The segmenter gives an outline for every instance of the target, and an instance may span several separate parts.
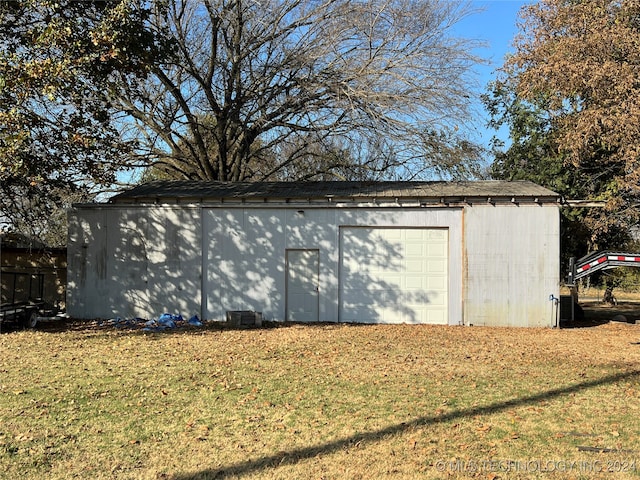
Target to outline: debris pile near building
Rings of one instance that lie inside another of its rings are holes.
[[[203,327],[203,322],[195,315],[186,320],[179,314],[164,313],[156,319],[144,319],[139,317],[128,319],[123,319],[119,317],[114,318],[100,322],[98,325],[102,327],[107,327],[111,326],[118,329],[124,329],[141,330],[147,332],[160,332],[160,331],[177,329],[189,327]]]

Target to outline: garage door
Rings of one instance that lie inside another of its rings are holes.
[[[448,319],[448,230],[432,228],[377,228],[343,227],[340,231],[341,252],[340,277],[340,321],[347,322],[380,323],[413,323],[446,324]]]

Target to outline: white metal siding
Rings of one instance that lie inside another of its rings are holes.
[[[559,211],[557,206],[517,205],[497,207],[483,205],[465,209],[465,247],[467,267],[465,289],[465,323],[474,325],[547,327],[553,325],[555,319],[553,306],[549,299],[550,295],[559,297]]]
[[[448,319],[448,231],[444,229],[410,228],[342,228],[341,233],[341,248],[342,256],[340,280],[340,320],[346,322],[389,323],[419,323],[446,324]]]
[[[70,315],[80,318],[140,317],[151,318],[168,312],[186,315],[201,314],[201,246],[199,209],[187,207],[131,207],[84,209],[75,210],[70,213],[69,246],[68,311]]]

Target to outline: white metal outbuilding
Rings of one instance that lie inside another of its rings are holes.
[[[264,320],[314,322],[417,323],[458,325],[553,326],[556,314],[550,298],[559,296],[559,195],[530,182],[479,181],[475,182],[275,182],[271,183],[155,182],[135,187],[102,204],[76,205],[69,214],[68,273],[68,314],[78,318],[137,317],[151,318],[169,310],[212,320],[225,320],[227,311],[250,310],[262,312]]]

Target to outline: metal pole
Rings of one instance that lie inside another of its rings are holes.
[[[575,321],[575,304],[577,301],[577,288],[575,283],[576,269],[576,261],[575,257],[570,257],[569,261],[568,286],[570,290],[571,304],[571,316],[570,320],[572,325]]]
[[[569,269],[567,281],[568,286],[572,286],[575,284],[576,266],[575,261],[575,257],[570,257],[569,262]]]

